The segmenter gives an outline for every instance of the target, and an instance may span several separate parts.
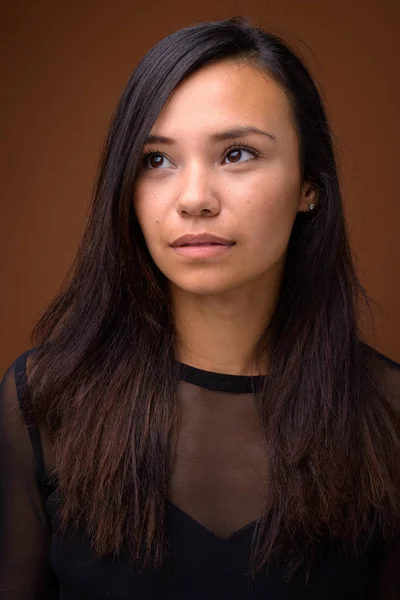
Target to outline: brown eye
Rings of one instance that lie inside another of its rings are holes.
[[[226,153],[225,158],[229,160],[228,164],[232,164],[242,162],[246,162],[250,159],[242,154],[248,155],[254,159],[257,155],[256,151],[250,149],[246,147],[233,147]]]
[[[232,151],[228,152],[227,157],[230,157],[231,162],[238,162],[236,161],[240,160],[241,154],[242,151],[240,149],[236,149],[234,150],[230,150]]]
[[[161,167],[163,170],[171,165],[171,161],[164,156],[161,152],[154,151],[144,153],[143,158],[143,168],[149,170],[160,170]]]
[[[148,163],[151,168],[156,168],[163,164],[162,163],[164,157],[158,154],[152,154],[147,157],[147,159]]]

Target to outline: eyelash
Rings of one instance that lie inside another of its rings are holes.
[[[240,142],[232,146],[229,146],[224,149],[224,159],[228,153],[237,149],[241,150],[245,150],[251,153],[256,157],[259,156],[260,153],[253,148],[243,143]],[[165,156],[162,152],[156,149],[156,150],[145,151],[142,155],[142,164],[146,169],[146,161],[149,156],[154,155],[160,155]],[[152,170],[158,170],[156,169],[149,169]],[[234,162],[230,164],[235,164]]]

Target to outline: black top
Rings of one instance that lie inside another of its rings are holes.
[[[288,582],[284,579],[284,571],[272,565],[267,574],[252,579],[249,573],[250,544],[256,521],[262,511],[266,461],[261,430],[256,414],[253,391],[257,389],[261,378],[208,372],[181,363],[179,394],[182,410],[177,457],[173,471],[167,503],[167,535],[171,554],[160,569],[147,568],[140,575],[128,566],[127,556],[96,558],[84,535],[60,535],[57,529],[57,491],[47,474],[54,460],[49,446],[34,424],[27,428],[20,411],[22,395],[29,392],[25,372],[27,352],[17,358],[2,378],[0,397],[0,600],[29,600],[43,598],[68,600],[109,599],[153,600],[241,600],[250,599],[289,600],[311,599],[326,600],[400,600],[400,539],[384,552],[376,537],[361,558],[351,559],[321,546],[307,584],[301,572]],[[394,395],[400,401],[400,365],[376,353]]]

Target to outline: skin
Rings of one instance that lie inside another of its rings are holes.
[[[290,235],[297,212],[309,210],[309,204],[317,202],[315,189],[307,182],[302,182],[299,163],[299,139],[290,114],[289,102],[284,92],[267,74],[248,62],[226,60],[202,68],[177,87],[165,106],[150,134],[174,138],[174,143],[145,143],[144,151],[159,152],[145,159],[137,179],[133,200],[135,211],[152,258],[168,279],[179,340],[176,350],[176,357],[187,364],[210,371],[232,374],[258,374],[251,360],[252,352],[259,337],[271,317],[278,295]],[[178,254],[169,245],[184,233],[211,233],[236,242],[227,253],[195,260]],[[253,133],[220,141],[211,140],[211,134],[232,129],[240,126],[253,126],[270,134],[277,139]],[[238,143],[246,144],[256,152],[233,148]]]

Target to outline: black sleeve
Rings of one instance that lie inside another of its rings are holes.
[[[395,538],[385,544],[386,548],[382,553],[378,567],[376,583],[376,588],[372,596],[372,600],[400,600],[400,531]],[[400,364],[380,353],[375,350],[374,354],[379,360],[379,370],[386,390],[394,405],[400,410]]]
[[[45,509],[45,504],[38,474],[38,456],[31,439],[35,434],[35,429],[30,430],[23,418],[19,401],[24,393],[26,352],[16,360],[3,376],[0,389],[0,600],[17,600],[54,599],[59,597],[58,585],[50,565],[50,547],[51,533]],[[40,437],[36,440],[40,445]]]

